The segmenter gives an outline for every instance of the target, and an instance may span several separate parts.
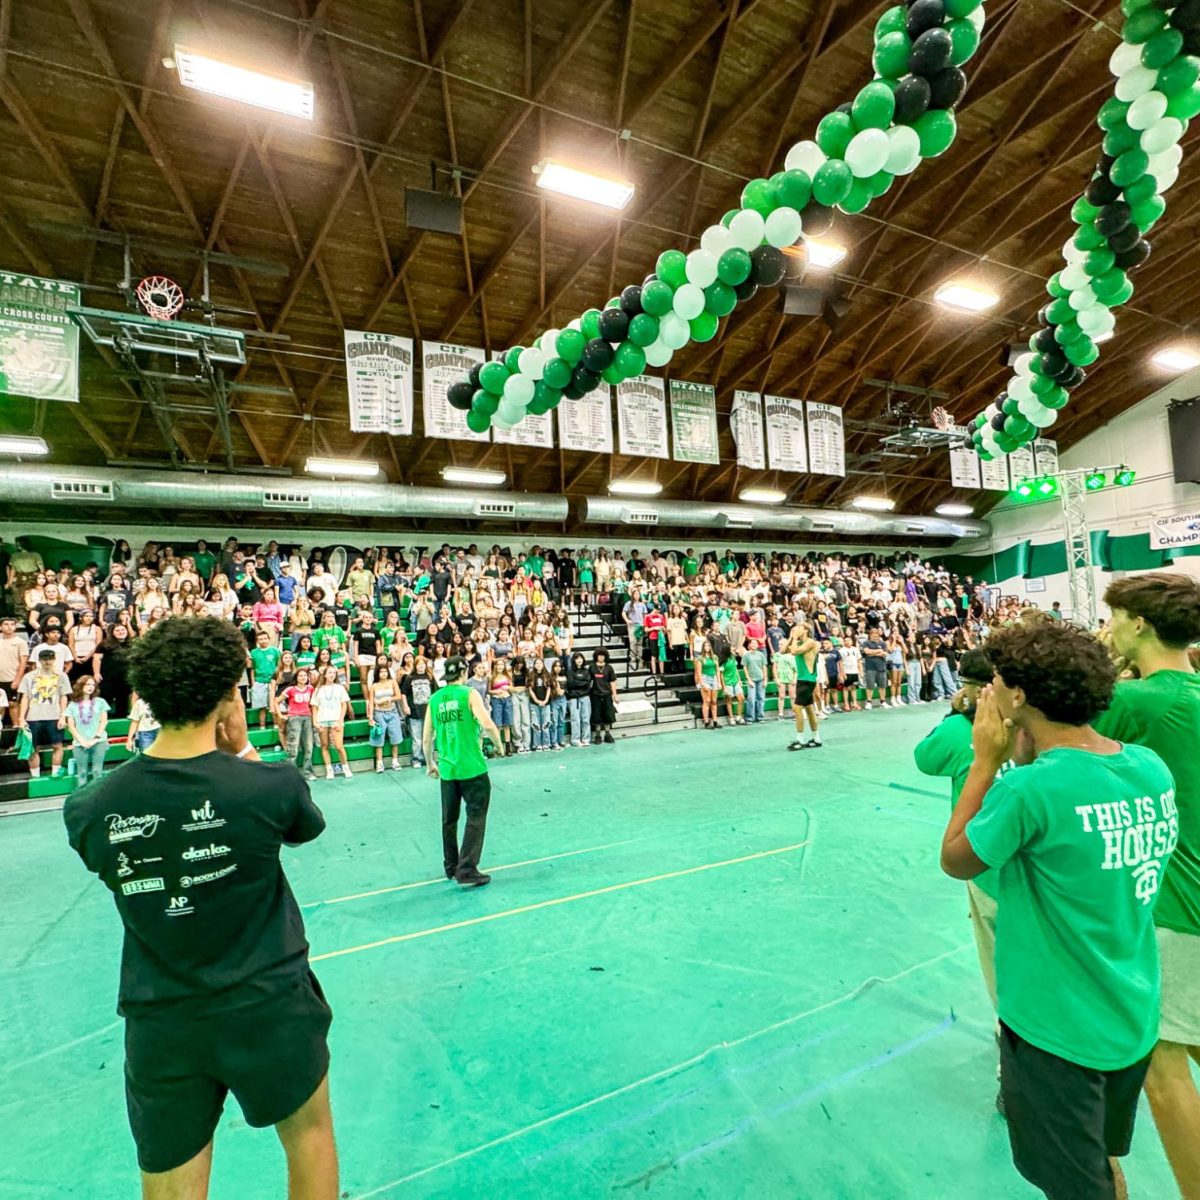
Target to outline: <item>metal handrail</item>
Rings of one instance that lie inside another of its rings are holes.
[[[659,708],[660,704],[659,693],[661,686],[661,676],[652,672],[643,682],[643,694],[648,694],[653,691],[652,703],[654,712],[653,724],[659,724]]]

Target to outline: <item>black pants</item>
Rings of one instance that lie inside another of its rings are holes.
[[[490,777],[485,773],[468,780],[441,780],[442,816],[442,829],[445,872],[457,878],[469,876],[477,871],[483,847],[490,796]],[[461,810],[465,804],[467,817],[461,849],[458,840],[458,826]]]

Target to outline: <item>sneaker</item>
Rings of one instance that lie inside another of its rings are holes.
[[[491,876],[477,871],[467,874],[461,875],[454,877],[461,888],[476,888],[485,886],[491,882]]]
[[[36,779],[40,778],[41,774],[40,768],[35,768],[31,767],[29,770],[30,778],[32,779]]]
[[[806,748],[810,743],[804,742],[797,738],[792,741],[787,747],[787,750],[792,751],[796,751]]]
[[[385,769],[384,765],[382,761],[375,764],[375,773],[383,773]]]
[[[804,744],[806,748],[815,748],[822,747],[823,743],[819,737],[817,737]]]
[[[606,732],[604,736],[604,740],[606,744],[614,744],[614,739],[611,732]]]
[[[335,773],[333,767],[326,767],[326,779],[331,780],[335,779]]]
[[[448,880],[453,881],[456,879],[456,872],[454,868],[445,868],[445,874]]]
[[[352,780],[353,775],[352,772],[348,766],[344,766],[342,772],[342,778],[346,779],[347,781]]]
[[[401,764],[398,758],[393,758],[391,761],[391,769],[395,771],[401,769]],[[419,764],[413,764],[416,765],[421,765]]]

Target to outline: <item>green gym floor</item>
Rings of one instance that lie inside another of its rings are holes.
[[[330,826],[318,842],[287,854],[287,869],[306,917],[317,972],[334,1009],[332,1088],[346,1199],[468,1196],[596,1198],[630,1196],[863,1200],[1035,1197],[1010,1164],[1003,1119],[996,1113],[993,1017],[978,972],[963,890],[936,867],[947,790],[912,767],[909,747],[941,716],[940,706],[833,716],[821,750],[785,753],[790,724],[670,734],[496,763],[485,866],[495,873],[490,888],[464,893],[440,877],[438,785],[414,769],[314,785]],[[135,1160],[123,1109],[121,1028],[114,1012],[120,937],[111,899],[68,850],[57,812],[0,821],[0,903],[3,913],[0,1196],[113,1200],[137,1196]],[[248,1130],[232,1102],[217,1136],[212,1196],[250,1200],[282,1196],[283,1158],[271,1131]],[[1133,1199],[1177,1195],[1144,1104],[1127,1171]]]

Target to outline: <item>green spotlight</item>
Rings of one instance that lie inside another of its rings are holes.
[[[1051,497],[1057,494],[1058,490],[1058,480],[1052,477],[1046,477],[1039,479],[1036,483],[1036,491],[1039,496],[1045,498]]]
[[[1024,479],[1013,489],[1013,493],[1016,498],[1024,500],[1032,497],[1034,492],[1034,485],[1032,480]]]
[[[1125,487],[1129,486],[1135,481],[1136,471],[1127,467],[1123,466],[1115,473],[1113,482],[1118,486]]]
[[[1106,484],[1107,480],[1105,474],[1101,471],[1093,471],[1086,476],[1084,482],[1085,490],[1094,491],[1102,489]]]

